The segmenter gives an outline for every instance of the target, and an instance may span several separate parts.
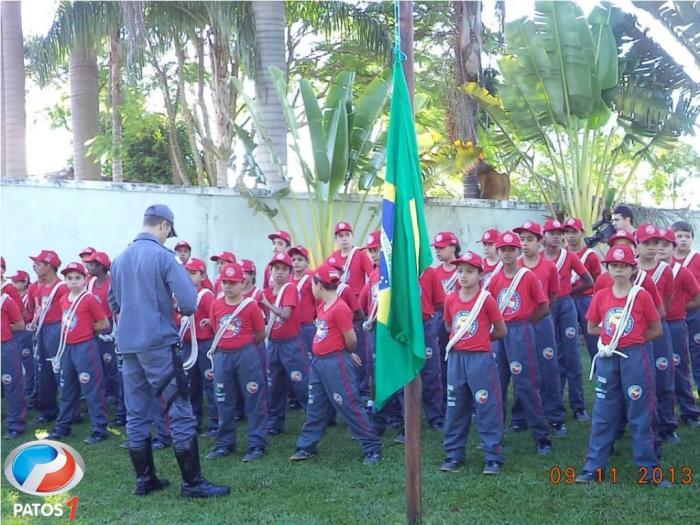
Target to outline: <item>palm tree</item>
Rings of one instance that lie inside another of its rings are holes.
[[[18,178],[27,176],[26,159],[26,132],[24,55],[21,16],[21,2],[2,1],[1,6],[2,64],[1,79],[2,105],[2,126],[1,130],[2,142],[1,156],[2,160],[2,178]]]
[[[112,27],[119,19],[119,5],[115,2],[72,2],[64,1],[58,7],[54,21],[47,34],[41,41],[33,56],[40,78],[46,80],[61,62],[69,56],[69,78],[71,97],[71,113],[75,178],[79,180],[99,180],[101,175],[99,161],[89,154],[89,143],[99,134],[99,109],[97,51],[103,39],[109,34]]]
[[[253,1],[252,6],[255,24],[255,45],[257,52],[255,72],[255,84],[256,100],[260,118],[269,136],[271,146],[267,145],[260,134],[256,135],[256,148],[254,152],[257,163],[264,173],[270,190],[275,191],[285,186],[285,181],[273,159],[272,146],[280,162],[286,165],[287,159],[287,138],[286,127],[282,116],[282,107],[279,99],[276,95],[275,85],[269,67],[275,67],[287,74],[285,56],[285,30],[286,24],[284,3],[275,1]]]

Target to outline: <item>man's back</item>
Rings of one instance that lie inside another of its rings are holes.
[[[173,304],[172,295],[176,297],[180,311],[183,315],[191,315],[196,309],[196,291],[184,268],[175,261],[173,252],[163,246],[154,235],[141,232],[126,250],[116,258],[112,265],[112,289],[110,295],[110,305],[114,312],[119,312],[119,321],[117,331],[117,345],[121,353],[140,352],[165,348],[177,343],[179,337],[173,314]]]

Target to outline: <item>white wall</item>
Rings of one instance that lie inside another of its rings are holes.
[[[0,245],[10,276],[19,268],[31,272],[31,261],[27,258],[43,249],[54,249],[65,264],[78,259],[78,251],[89,244],[116,257],[141,229],[143,212],[151,203],[166,203],[174,212],[177,233],[193,246],[193,256],[206,258],[222,250],[231,250],[240,258],[252,258],[261,270],[270,257],[270,243],[266,236],[274,229],[266,215],[253,213],[245,199],[233,190],[82,181],[44,181],[30,179],[26,181],[4,181],[0,186],[0,198],[2,223]],[[548,213],[546,206],[502,201],[458,200],[451,201],[428,199],[425,207],[430,235],[443,230],[454,230],[460,237],[465,247],[478,249],[476,242],[486,228],[511,228],[529,219],[542,220]],[[371,218],[370,207],[379,208],[380,200],[372,196],[356,228],[359,233]],[[359,203],[355,198],[345,201],[342,220],[353,221]],[[284,199],[284,205],[294,218],[292,199]],[[303,196],[298,202],[305,213],[309,208]],[[167,244],[171,249],[177,240],[170,239]],[[268,200],[268,205],[275,206],[274,200]],[[208,263],[213,276],[213,263]],[[379,222],[375,217],[372,227]],[[285,222],[278,216],[282,226]]]

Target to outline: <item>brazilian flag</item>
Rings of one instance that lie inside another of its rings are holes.
[[[394,61],[393,84],[387,151],[387,166],[383,189],[381,241],[380,276],[377,300],[375,394],[377,408],[381,408],[390,396],[416,377],[424,366],[425,348],[420,296],[419,276],[432,262],[423,206],[423,192],[412,105],[401,62],[397,54]]]

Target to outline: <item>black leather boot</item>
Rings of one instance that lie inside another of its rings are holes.
[[[224,496],[230,494],[230,489],[228,486],[212,484],[202,476],[201,471],[197,438],[196,436],[186,441],[174,444],[174,449],[178,464],[182,475],[181,496],[185,497],[200,498],[204,498]]]
[[[168,480],[158,478],[155,471],[150,436],[148,439],[133,447],[129,447],[129,453],[137,478],[134,494],[140,496],[146,495],[150,492],[163,489],[170,484]]]

